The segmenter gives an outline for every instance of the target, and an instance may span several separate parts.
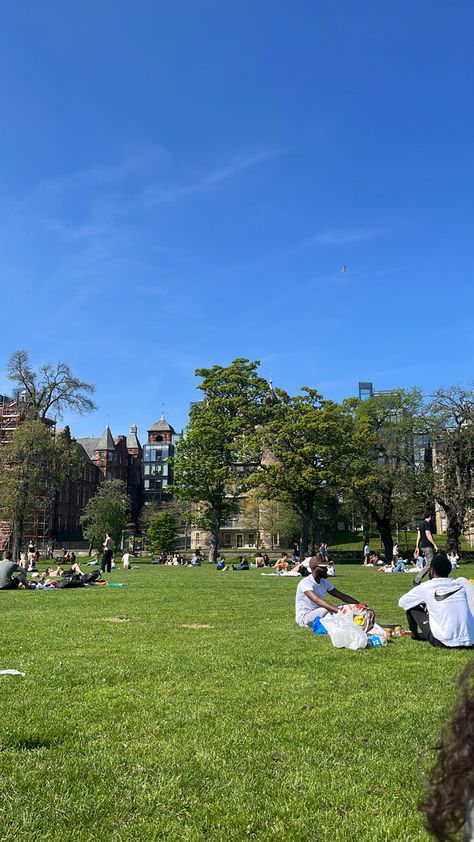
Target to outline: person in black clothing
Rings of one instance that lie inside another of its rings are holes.
[[[416,586],[420,584],[424,576],[428,574],[435,552],[438,553],[438,548],[432,535],[431,528],[432,516],[430,512],[425,512],[424,520],[419,523],[418,528],[415,552],[415,558],[419,557],[421,549],[424,561],[424,566],[417,574],[413,583]]]

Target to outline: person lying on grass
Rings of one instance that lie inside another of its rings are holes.
[[[338,590],[334,585],[327,580],[328,571],[327,562],[318,555],[311,557],[310,565],[311,575],[304,578],[299,582],[296,590],[295,613],[296,623],[303,627],[311,624],[316,617],[322,618],[327,615],[338,613],[338,608],[324,599],[327,593],[344,603],[353,604],[360,604],[359,600]]]
[[[444,552],[438,552],[432,560],[429,569],[429,581],[417,585],[399,599],[399,606],[406,611],[408,625],[414,640],[428,641],[432,646],[447,648],[462,648],[474,646],[474,586],[464,576],[454,579],[450,578],[451,564]]]

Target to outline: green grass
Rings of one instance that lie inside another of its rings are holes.
[[[196,569],[143,566],[134,572],[113,571],[112,580],[128,582],[126,588],[95,588],[54,592],[1,592],[1,668],[17,668],[27,673],[24,678],[0,676],[2,711],[0,730],[0,837],[3,842],[96,842],[262,840],[301,842],[417,842],[427,839],[417,807],[438,731],[454,697],[454,682],[470,653],[435,649],[400,638],[382,650],[347,651],[334,649],[330,641],[294,625],[294,579],[264,578],[256,571],[218,574],[211,565]],[[396,600],[410,586],[410,576],[382,576],[375,570],[349,565],[338,568],[337,586],[373,605],[381,622],[403,622]],[[461,574],[474,576],[474,564],[461,568]],[[199,629],[182,628],[187,624],[211,626]]]
[[[330,543],[330,549],[335,550],[339,550],[356,551],[362,554],[364,545],[365,544],[362,533],[352,532],[337,533]],[[400,550],[404,552],[406,547],[407,552],[412,554],[416,544],[416,531],[410,531],[406,533],[401,530],[398,542]],[[379,533],[373,533],[370,538],[370,546],[372,550],[383,550],[383,546],[381,542]],[[448,545],[446,534],[436,534],[435,537],[437,546],[441,549],[446,549]],[[463,536],[461,539],[461,550],[472,550],[470,545]],[[395,532],[393,538],[395,543],[397,540]]]

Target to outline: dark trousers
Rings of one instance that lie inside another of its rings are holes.
[[[113,550],[108,550],[104,551],[101,563],[101,571],[104,572],[107,568],[107,572],[111,572],[111,565],[113,554]]]
[[[429,622],[429,617],[420,604],[411,609],[407,610],[406,614],[409,628],[412,633],[415,640],[426,640],[433,646],[443,648],[448,648],[433,636]]]
[[[19,586],[20,582],[18,578],[17,577],[13,577],[11,581],[8,585],[6,585],[1,588],[2,590],[7,589],[17,589]]]

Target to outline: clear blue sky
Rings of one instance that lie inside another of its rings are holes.
[[[76,436],[100,434],[108,417],[115,436],[137,422],[141,439],[165,406],[166,416],[177,429],[185,425],[190,400],[196,399],[194,369],[243,357],[262,360],[262,373],[290,392],[310,384],[336,400],[356,392],[358,379],[372,379],[378,388],[419,385],[424,389],[472,380],[473,86],[474,6],[467,0],[400,0],[396,3],[346,0],[173,0],[27,0],[3,4],[0,40],[1,131],[0,136],[0,268],[2,283],[2,327],[0,391],[10,391],[4,373],[10,352],[26,347],[34,364],[65,360],[77,375],[96,384],[98,412],[84,419],[67,417]]]

